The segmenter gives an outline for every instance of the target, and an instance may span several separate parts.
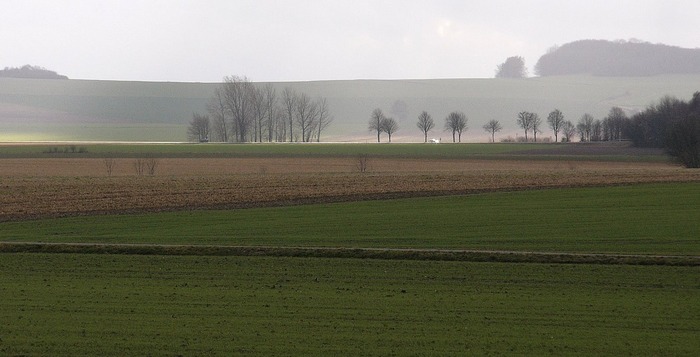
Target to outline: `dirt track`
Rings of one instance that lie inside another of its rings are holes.
[[[103,159],[0,159],[0,221],[19,220],[46,217],[133,212],[248,207],[421,196],[554,187],[563,187],[655,182],[700,181],[700,172],[663,164],[635,163],[536,161],[434,160],[373,159],[370,163],[370,173],[357,172],[353,159],[160,159],[155,176],[136,176],[130,159],[117,164],[113,177],[107,177]]]

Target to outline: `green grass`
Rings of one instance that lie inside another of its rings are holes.
[[[200,211],[111,216],[80,217],[23,222],[0,223],[0,241],[87,242],[120,243],[191,244],[354,247],[475,249],[495,250],[700,255],[700,183],[683,183],[591,188],[543,190],[450,197],[441,197],[220,211]]]
[[[517,264],[246,257],[180,257],[49,254],[1,254],[0,265],[0,355],[89,355],[112,356],[135,355],[276,355],[645,355],[697,355],[700,351],[700,319],[700,275],[697,268],[683,267]]]

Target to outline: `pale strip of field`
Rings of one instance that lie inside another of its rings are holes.
[[[155,176],[201,176],[246,174],[315,173],[349,173],[358,171],[358,158],[158,158]],[[663,163],[607,162],[591,161],[474,160],[405,159],[394,158],[369,158],[367,172],[382,173],[443,172],[461,173],[502,170],[540,171],[563,170],[667,170],[674,171],[679,169],[674,165]],[[89,158],[23,158],[21,159],[0,159],[0,177],[40,177],[49,176],[78,177],[85,176],[94,177],[107,176],[105,159]],[[132,176],[136,174],[134,166],[136,159],[120,158],[114,159],[113,176]]]

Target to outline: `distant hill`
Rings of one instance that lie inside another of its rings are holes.
[[[581,40],[573,42],[554,48],[540,58],[535,66],[535,73],[540,76],[573,75],[584,74],[598,76],[648,76],[666,74],[695,74],[700,73],[700,49],[690,49],[638,41]]]
[[[539,77],[518,79],[364,80],[291,82],[272,83],[279,95],[286,86],[313,97],[322,96],[327,98],[330,111],[335,119],[322,137],[322,141],[377,141],[367,127],[372,109],[379,108],[399,121],[399,130],[391,137],[394,142],[423,141],[423,137],[416,125],[418,115],[425,109],[434,119],[436,126],[428,138],[448,138],[449,134],[443,131],[445,117],[454,110],[464,111],[468,118],[468,131],[461,137],[468,142],[487,142],[490,137],[481,127],[491,119],[498,119],[505,129],[495,135],[497,141],[508,136],[523,135],[516,124],[517,113],[524,110],[538,113],[543,119],[555,108],[561,109],[567,119],[576,122],[586,112],[599,119],[607,115],[612,106],[619,106],[629,114],[642,110],[665,95],[686,99],[700,89],[700,75],[666,75],[651,77],[615,77],[569,76]],[[187,137],[187,127],[193,113],[205,114],[207,103],[220,83],[132,82],[80,80],[55,80],[0,78],[0,141],[98,140],[103,141],[184,141]],[[553,135],[545,126],[538,138]]]
[[[25,65],[21,67],[6,67],[2,70],[0,70],[0,77],[13,78],[41,79],[68,79],[68,76],[60,75],[54,71],[49,70],[39,66]]]

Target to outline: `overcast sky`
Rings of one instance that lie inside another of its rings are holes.
[[[0,0],[0,68],[28,64],[39,65],[76,79],[99,79],[161,81],[218,82],[226,75],[245,75],[254,81],[293,81],[345,79],[485,78],[493,77],[496,66],[510,56],[522,55],[531,71],[538,58],[552,46],[582,39],[636,39],[691,48],[700,47],[698,24],[700,0],[514,0],[342,1],[194,0],[190,1],[108,0],[66,1]]]

